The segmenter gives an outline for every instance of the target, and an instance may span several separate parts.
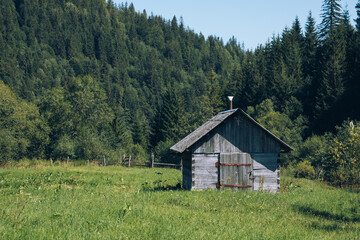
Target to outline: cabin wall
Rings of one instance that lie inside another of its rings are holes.
[[[227,119],[221,124],[215,128],[191,147],[191,151],[195,154],[206,153],[217,153],[222,154],[227,153],[245,152],[250,154],[253,162],[254,191],[264,190],[262,191],[278,192],[280,188],[279,165],[279,160],[280,144],[270,134],[266,132],[247,118],[240,114],[235,114]]]
[[[219,178],[218,168],[215,164],[219,162],[219,154],[213,153],[205,153],[201,154],[192,154],[192,182],[191,189],[216,189]]]
[[[224,152],[228,153],[235,152],[260,153],[273,153],[280,152],[280,144],[270,134],[266,132],[243,115],[239,114],[235,114],[227,119],[221,124],[211,131],[192,146],[192,151],[195,153],[209,153],[213,152],[218,153]]]
[[[280,188],[280,176],[279,157],[279,153],[254,153],[250,155],[253,160],[253,167],[254,187],[254,191],[260,191],[279,192]]]

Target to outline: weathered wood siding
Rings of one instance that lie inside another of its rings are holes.
[[[192,189],[206,189],[210,188],[212,189],[216,189],[216,185],[218,182],[218,169],[215,164],[219,161],[219,154],[213,153],[209,153],[211,154],[204,153],[206,154],[193,154],[192,157]]]
[[[251,156],[246,153],[223,153],[220,155],[220,175],[219,173],[220,180],[220,184],[225,186],[223,188],[233,188],[239,190],[253,190],[253,180],[251,179],[252,175],[253,162]],[[245,165],[232,166],[222,165],[221,164],[249,164],[249,166]],[[240,185],[245,186],[243,187],[228,187],[225,185]],[[246,186],[252,186],[250,187],[245,187]]]
[[[278,161],[279,161],[279,153],[252,153],[251,156],[253,160],[253,176],[255,177],[254,182],[254,191],[263,191],[278,192],[280,189],[280,173]]]
[[[279,142],[277,141],[265,131],[242,115],[237,113],[227,119],[194,144],[189,151],[193,153],[192,160],[192,164],[198,161],[193,157],[198,155],[196,154],[207,153],[220,153],[220,159],[226,158],[227,154],[232,153],[249,153],[253,161],[253,171],[252,173],[254,178],[253,187],[254,190],[261,190],[273,192],[278,192],[280,187],[279,168],[278,160],[281,146]],[[197,168],[192,165],[192,170],[193,174],[192,181],[192,188],[209,188],[205,185],[206,181],[201,181],[197,183],[198,179],[194,178],[194,172]],[[234,169],[228,171],[236,171],[235,166]],[[214,184],[210,187],[213,188]]]
[[[279,142],[275,141],[274,138],[258,126],[253,123],[247,118],[240,114],[236,113],[214,129],[198,141],[192,146],[192,150],[194,153],[215,152],[222,153],[237,152],[260,153],[269,153],[280,152],[280,146]]]

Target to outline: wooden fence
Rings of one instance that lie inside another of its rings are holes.
[[[169,167],[179,169],[183,170],[182,169],[182,160],[180,164],[165,163],[155,162],[154,154],[152,153],[149,161],[137,161],[133,160],[131,155],[128,155],[124,154],[119,156],[121,156],[118,162],[107,163],[106,161],[106,157],[104,155],[103,157],[103,161],[101,165],[103,166],[118,165],[126,166],[130,168],[132,166],[138,166],[154,168],[155,167]]]

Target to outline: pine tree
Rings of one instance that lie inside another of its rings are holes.
[[[236,63],[235,64],[231,73],[231,75],[228,83],[227,84],[225,91],[225,95],[228,96],[236,96],[236,98],[234,100],[234,105],[237,106],[238,106],[240,98],[238,97],[241,96],[243,93],[244,85],[243,80],[244,82],[242,68],[241,70],[240,64]]]
[[[314,17],[313,19],[312,14],[310,11],[305,27],[305,31],[304,50],[304,77],[310,77],[310,78],[314,77],[315,73],[316,56],[316,52],[318,45],[318,35],[316,31],[315,22]]]
[[[341,7],[338,0],[324,0],[322,18],[323,16],[320,32],[322,38],[320,51],[321,55],[321,59],[318,59],[321,63],[319,82],[315,101],[314,116],[316,120],[315,125],[320,131],[329,130],[336,123],[339,113],[336,113],[336,109],[345,91],[346,51],[346,39],[344,35],[344,19],[341,11]]]
[[[360,41],[359,34],[357,34],[354,28],[350,23],[350,18],[348,10],[344,10],[344,20],[341,26],[346,43],[346,49],[345,72],[345,81],[346,91],[344,94],[344,98],[342,102],[340,107],[342,110],[343,114],[342,118],[346,118],[347,116],[351,116],[354,118],[359,116],[358,110],[360,106],[359,99],[360,83],[359,56],[360,50],[359,52]],[[358,6],[360,10],[360,4],[360,2]],[[358,12],[360,17],[360,11],[359,12]]]
[[[159,142],[168,140],[168,139],[176,141],[183,137],[183,129],[185,125],[184,120],[185,111],[184,106],[184,102],[182,97],[178,91],[170,87],[164,96],[163,104],[158,114],[158,120],[156,128],[155,145]]]
[[[336,124],[335,119],[337,118],[336,114],[339,114],[334,109],[343,95],[345,88],[344,77],[345,71],[346,49],[346,44],[343,33],[340,28],[335,31],[333,31],[325,41],[322,48],[322,61],[323,63],[322,74],[317,91],[314,116],[317,120],[317,127],[322,130],[327,130]]]
[[[209,74],[208,75],[208,79],[210,84],[209,86],[207,95],[209,99],[209,104],[211,108],[211,114],[212,116],[215,115],[221,111],[222,104],[223,104],[220,97],[220,86],[218,82],[217,76],[214,70],[210,70]]]
[[[305,34],[303,60],[303,70],[302,70],[304,77],[304,87],[302,90],[302,94],[301,98],[304,104],[304,112],[307,116],[311,116],[313,111],[313,104],[315,100],[314,97],[316,93],[317,86],[316,80],[318,75],[317,70],[318,63],[317,54],[317,49],[319,44],[318,41],[318,34],[316,30],[314,17],[313,19],[312,14],[310,11],[305,27]]]
[[[321,13],[322,21],[320,27],[321,27],[320,31],[321,35],[322,38],[326,38],[329,34],[331,32],[335,29],[336,26],[340,25],[340,24],[342,20],[342,13],[341,9],[340,0],[325,0],[323,1],[322,10],[322,15]]]
[[[146,126],[146,122],[140,111],[139,110],[135,112],[135,116],[133,117],[132,134],[133,132],[132,136],[135,144],[139,144],[140,145],[145,149],[147,149],[147,145],[146,130],[145,132]]]

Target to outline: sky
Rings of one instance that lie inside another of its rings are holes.
[[[240,44],[244,44],[245,49],[255,49],[259,44],[263,44],[274,35],[280,34],[287,27],[291,27],[297,15],[303,30],[310,10],[318,25],[322,21],[320,16],[323,0],[220,0],[127,0],[128,4],[133,3],[137,12],[141,12],[145,9],[148,16],[153,15],[161,16],[166,20],[171,20],[175,15],[179,23],[182,16],[184,25],[196,33],[201,33],[206,37],[213,35],[223,39],[225,44],[233,35]],[[355,25],[353,19],[357,18],[355,7],[358,0],[341,0],[340,2],[345,10],[346,6],[350,14],[351,24]],[[120,0],[112,0],[118,4],[126,1]]]

